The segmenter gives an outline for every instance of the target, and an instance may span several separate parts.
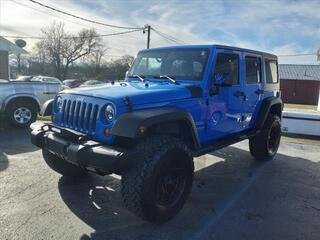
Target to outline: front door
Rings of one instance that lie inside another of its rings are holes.
[[[208,140],[212,140],[224,137],[242,130],[241,125],[243,106],[243,101],[245,97],[245,94],[243,90],[241,72],[241,51],[224,50],[220,49],[217,53],[214,65],[208,102],[207,132],[208,136]]]

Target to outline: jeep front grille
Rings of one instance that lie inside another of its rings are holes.
[[[76,130],[88,132],[95,132],[96,128],[96,123],[98,114],[99,106],[95,104],[83,102],[84,101],[78,101],[64,100],[62,108],[62,112],[61,119],[62,126],[68,127]]]

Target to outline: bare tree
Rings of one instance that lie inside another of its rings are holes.
[[[118,80],[120,80],[124,79],[125,75],[125,73],[129,68],[134,58],[134,57],[129,55],[125,55],[118,59],[116,60],[110,64],[110,66],[113,70],[116,76],[117,81]]]
[[[131,66],[132,63],[134,59],[134,57],[130,55],[125,55],[121,57],[120,60],[123,65],[127,65],[128,67]]]
[[[44,41],[38,41],[33,48],[33,55],[31,57],[33,60],[39,63],[40,67],[41,74],[44,74],[45,70],[45,65],[47,61],[47,56],[46,52],[45,43]]]
[[[66,78],[67,74],[70,64],[71,64],[77,60],[93,52],[101,45],[101,38],[97,37],[97,32],[93,29],[84,29],[79,32],[77,36],[74,36],[65,40],[65,44],[64,46],[65,48],[62,54],[64,62],[64,72],[63,77]]]
[[[93,29],[84,29],[80,31],[77,35],[72,35],[65,32],[63,23],[58,23],[54,22],[53,24],[46,28],[42,29],[43,39],[37,44],[41,49],[45,49],[45,57],[49,59],[50,62],[54,64],[56,76],[61,79],[65,79],[67,75],[70,65],[79,59],[89,54],[101,43],[101,39],[97,35],[96,31]]]
[[[65,44],[65,37],[71,37],[67,35],[64,30],[64,24],[62,23],[58,23],[54,22],[53,24],[46,28],[42,28],[43,39],[42,39],[40,44],[45,48],[50,62],[54,64],[55,69],[56,77],[61,78],[62,74],[62,66],[63,62],[62,55],[65,48],[64,46]]]
[[[99,43],[96,48],[92,51],[90,55],[88,55],[89,62],[94,65],[95,69],[95,73],[97,79],[98,78],[100,77],[101,67],[103,59],[103,58],[106,54],[108,50],[109,49],[104,46],[104,44]]]

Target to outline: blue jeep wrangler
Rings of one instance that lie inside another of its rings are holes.
[[[166,221],[178,213],[184,204],[191,189],[194,173],[193,158],[249,138],[250,152],[256,160],[264,161],[273,159],[279,147],[281,132],[282,101],[280,95],[276,56],[267,53],[233,47],[214,45],[171,47],[143,50],[139,52],[126,76],[126,81],[85,88],[63,91],[54,100],[46,102],[42,109],[42,115],[53,115],[53,122],[33,129],[31,142],[42,149],[44,159],[50,168],[65,176],[72,177],[83,177],[88,171],[103,175],[114,173],[122,176],[121,191],[126,207],[138,216],[148,221],[158,223]]]

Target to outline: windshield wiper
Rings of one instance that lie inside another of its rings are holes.
[[[159,78],[162,79],[167,79],[174,83],[174,84],[178,85],[180,83],[178,82],[174,79],[174,78],[167,75],[160,75]]]
[[[127,77],[132,78],[140,78],[138,79],[142,81],[140,82],[144,82],[145,80],[143,77],[137,74],[135,74]]]

